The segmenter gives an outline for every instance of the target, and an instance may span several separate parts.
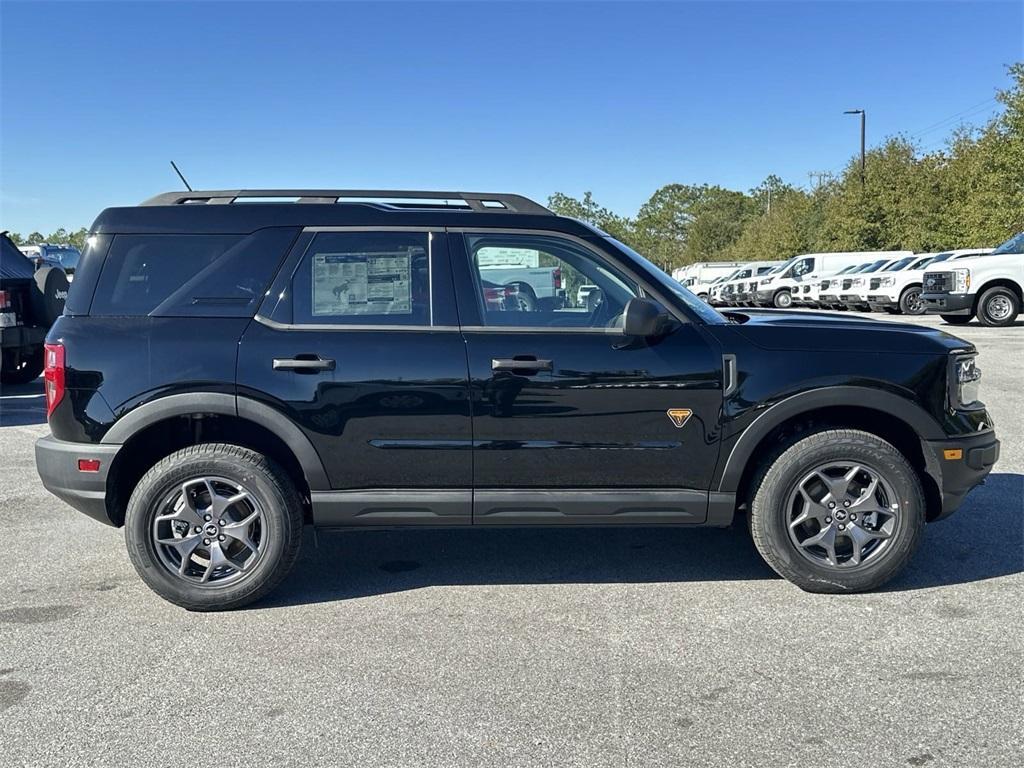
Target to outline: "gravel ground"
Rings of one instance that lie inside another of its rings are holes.
[[[32,443],[45,432],[40,385],[5,388],[0,403],[0,766],[146,765],[527,766],[1019,766],[1024,753],[1022,683],[1024,676],[1024,482],[1024,324],[998,331],[973,324],[949,330],[978,344],[985,375],[983,390],[1003,443],[1003,457],[986,485],[974,491],[958,514],[927,529],[922,547],[907,571],[884,592],[854,596],[809,596],[775,576],[759,559],[744,530],[619,530],[386,532],[308,537],[298,567],[269,601],[232,614],[192,615],[160,600],[141,584],[127,560],[121,534],[85,518],[42,490],[34,471]],[[913,321],[938,326],[938,317]]]

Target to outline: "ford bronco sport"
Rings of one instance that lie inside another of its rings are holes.
[[[303,525],[349,529],[407,526],[720,526],[748,520],[757,548],[773,569],[807,591],[850,592],[876,588],[901,570],[920,541],[923,524],[949,516],[993,467],[1000,448],[978,390],[980,374],[972,344],[937,330],[835,315],[757,310],[717,312],[625,245],[589,226],[515,195],[344,190],[170,192],[136,207],[105,209],[95,221],[63,314],[47,336],[44,378],[50,431],[35,447],[43,485],[70,505],[106,524],[124,527],[129,555],[142,579],[162,597],[192,610],[227,609],[259,599],[281,581],[297,557]],[[511,251],[561,272],[563,292],[531,303],[487,299],[481,265]],[[580,305],[577,288],[597,285],[599,300]]]

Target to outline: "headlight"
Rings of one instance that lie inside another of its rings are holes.
[[[981,370],[977,365],[977,358],[975,354],[955,356],[953,360],[952,369],[950,377],[950,393],[953,408],[967,408],[979,405]]]
[[[970,274],[970,270],[966,268],[952,269],[953,280],[952,293],[967,293],[970,287],[971,281]]]
[[[894,277],[883,277],[880,282],[880,286],[885,287],[890,287],[894,285],[896,281]]]
[[[865,284],[865,278],[854,278],[851,283],[852,287],[859,287]]]
[[[762,280],[760,284],[763,285],[767,285],[771,283],[771,282],[775,279],[770,277]]]

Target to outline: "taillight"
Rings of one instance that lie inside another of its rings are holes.
[[[560,267],[556,267],[552,272],[553,286],[556,290],[562,288],[562,275]]]
[[[8,291],[4,290],[0,290],[0,309],[8,309],[10,306],[10,295]]]
[[[65,391],[65,350],[62,344],[55,344],[45,343],[44,348],[44,389],[46,398],[47,418],[49,418],[56,407],[64,397]]]

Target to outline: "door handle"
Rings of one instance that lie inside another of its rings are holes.
[[[514,358],[498,358],[492,359],[491,363],[492,371],[503,371],[525,373],[529,372],[550,371],[553,369],[552,360],[540,359],[530,356],[518,356]]]
[[[316,355],[300,355],[294,358],[273,358],[273,370],[293,370],[301,372],[312,372],[320,370],[335,370],[335,360],[322,358]]]

